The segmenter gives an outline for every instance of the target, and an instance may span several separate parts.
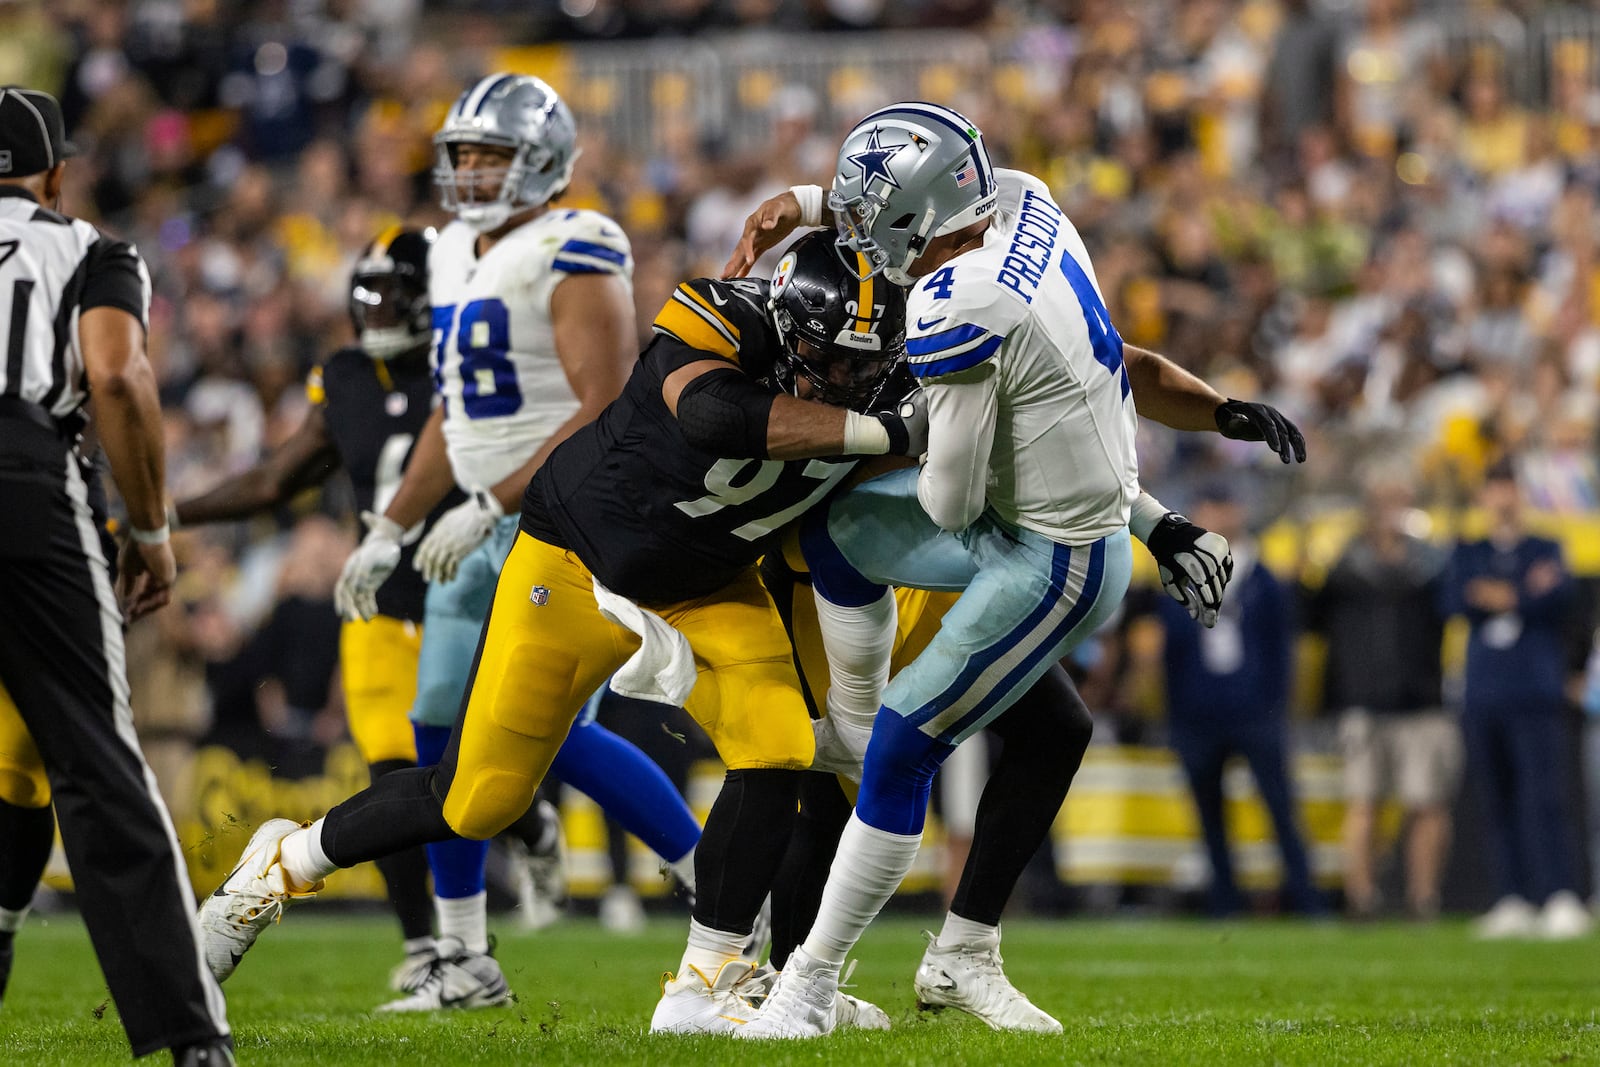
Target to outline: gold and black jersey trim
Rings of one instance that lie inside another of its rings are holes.
[[[689,282],[679,285],[653,322],[654,329],[671,336],[691,347],[737,362],[740,344],[740,329]]]

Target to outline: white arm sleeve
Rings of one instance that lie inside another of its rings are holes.
[[[805,227],[818,227],[823,225],[823,211],[824,193],[819,185],[795,185],[789,190],[797,197],[801,210],[801,217],[799,225]]]
[[[924,379],[922,385],[928,405],[929,443],[926,462],[918,479],[918,498],[925,510],[940,528],[953,532],[965,529],[981,515],[986,505],[987,476],[998,410],[996,369],[993,363],[984,363],[968,371],[944,378]]]

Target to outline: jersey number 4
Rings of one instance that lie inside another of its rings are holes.
[[[435,387],[441,390],[447,355],[447,343],[453,330],[460,359],[459,372],[462,383],[462,407],[468,418],[490,418],[507,416],[519,410],[523,400],[515,368],[509,356],[509,316],[505,304],[499,299],[489,298],[470,302],[460,307],[459,317],[455,305],[435,306],[432,310],[432,325],[436,352],[435,367]]]

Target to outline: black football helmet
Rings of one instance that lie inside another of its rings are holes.
[[[798,240],[782,258],[772,280],[768,305],[784,348],[773,375],[782,389],[794,395],[802,378],[810,384],[812,396],[827,403],[862,411],[872,410],[892,372],[904,357],[906,328],[905,297],[900,288],[880,278],[858,276],[858,268],[846,264],[831,234],[818,230]]]
[[[429,343],[432,333],[428,278],[428,253],[435,236],[433,228],[418,230],[392,226],[376,237],[363,252],[352,272],[349,307],[353,325],[362,349],[374,360],[388,360]]]

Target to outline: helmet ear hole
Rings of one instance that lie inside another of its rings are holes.
[[[895,230],[904,230],[910,227],[915,219],[914,213],[906,213],[894,220],[890,225],[890,229]]]

